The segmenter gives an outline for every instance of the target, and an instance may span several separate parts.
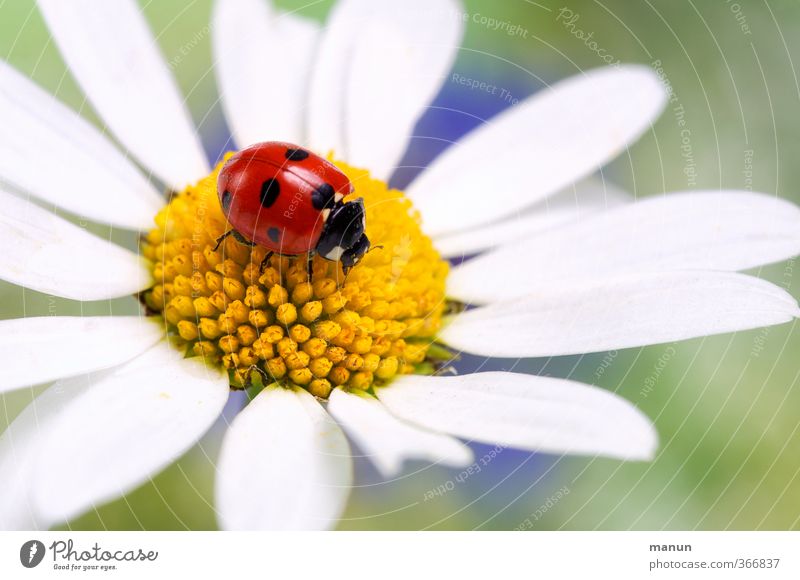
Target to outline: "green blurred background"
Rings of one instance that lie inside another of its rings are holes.
[[[625,351],[544,360],[498,361],[495,367],[566,376],[614,390],[640,407],[657,425],[662,444],[656,460],[650,464],[543,456],[476,445],[479,471],[469,474],[413,463],[397,481],[382,482],[365,462],[358,462],[357,486],[340,527],[344,529],[789,529],[800,528],[800,391],[797,387],[799,338],[795,323],[774,328]],[[625,62],[659,63],[674,90],[674,98],[652,132],[602,173],[640,197],[676,190],[751,189],[800,201],[800,87],[793,62],[800,56],[800,3],[793,0],[692,2],[680,0],[533,2],[466,1],[469,28],[455,69],[461,74],[496,85],[517,100],[562,77],[604,64],[600,56]],[[223,420],[203,441],[176,464],[133,493],[69,524],[72,529],[214,529],[212,485]],[[212,159],[225,148],[228,134],[217,100],[210,46],[210,0],[182,1],[142,2],[142,7],[181,86]],[[32,0],[0,3],[0,55],[90,118],[97,120],[58,55]],[[459,111],[432,110],[419,126],[417,139],[405,162],[420,166],[437,153],[437,143],[453,139],[509,104],[507,98],[447,82],[436,104]],[[62,314],[131,312],[133,301],[81,305],[0,284],[0,315],[7,317],[57,312]],[[31,399],[36,389],[3,396],[0,411],[0,430]],[[758,274],[800,295],[790,262],[761,269]],[[331,4],[287,2],[278,3],[322,21]],[[133,244],[133,237],[112,233],[118,239]]]

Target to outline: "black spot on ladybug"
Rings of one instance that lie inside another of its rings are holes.
[[[280,240],[281,234],[280,230],[276,227],[270,227],[267,232],[267,234],[271,241],[277,244]]]
[[[225,190],[222,195],[221,200],[221,204],[224,211],[228,213],[231,204],[232,198],[231,191]]]
[[[285,151],[285,156],[287,160],[296,161],[300,161],[304,160],[309,157],[309,153],[303,149],[289,148]]]
[[[274,178],[270,178],[263,182],[260,197],[261,205],[265,208],[271,207],[275,202],[280,192],[280,184],[278,180]]]
[[[324,183],[315,189],[315,190],[312,194],[312,204],[317,210],[321,210],[330,204],[334,198],[335,194],[334,188],[329,183]]]

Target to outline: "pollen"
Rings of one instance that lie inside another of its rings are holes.
[[[366,210],[366,231],[373,248],[345,277],[340,264],[314,255],[311,280],[307,274],[306,256],[274,256],[261,268],[267,249],[245,245],[229,235],[215,251],[216,239],[232,228],[223,215],[215,187],[222,162],[207,177],[175,194],[155,218],[156,225],[142,240],[142,253],[151,261],[155,285],[140,296],[150,315],[163,317],[175,344],[190,356],[203,357],[208,364],[223,366],[228,372],[232,389],[248,388],[258,381],[303,388],[319,398],[327,398],[334,387],[363,390],[389,383],[396,375],[423,372],[432,365],[428,352],[441,325],[446,306],[445,283],[449,267],[420,228],[419,217],[406,195],[371,177],[367,171],[334,162],[352,181],[356,192],[344,201],[362,196]]]

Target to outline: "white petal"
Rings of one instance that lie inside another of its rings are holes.
[[[451,377],[404,376],[396,378],[389,387],[377,389],[378,398],[395,414],[409,421],[467,439],[549,453],[594,455],[640,460],[652,458],[657,446],[657,435],[650,421],[632,404],[614,394],[595,387],[563,379],[502,372],[487,372]]]
[[[539,292],[548,286],[613,277],[622,274],[688,269],[736,271],[785,259],[800,253],[800,208],[787,201],[761,194],[742,192],[700,192],[675,194],[645,200],[557,228],[486,254],[455,268],[448,279],[448,293],[469,303],[485,303]]]
[[[37,510],[45,517],[56,521],[69,519],[92,507],[128,492],[161,470],[195,444],[219,416],[229,394],[227,376],[196,359],[184,359],[180,351],[163,342],[127,364],[92,376],[65,380],[56,385],[66,390],[88,382],[88,389],[63,409],[47,434],[36,459],[34,497]]]
[[[407,138],[424,106],[435,94],[454,57],[463,27],[462,15],[455,0],[396,2],[361,0],[340,0],[332,11],[319,46],[309,92],[308,130],[310,146],[319,153],[335,152],[337,156],[370,169],[379,177],[387,177],[406,146]]]
[[[405,0],[401,3],[379,3],[381,10],[375,12],[359,32],[350,38],[348,70],[345,79],[345,97],[344,118],[347,161],[357,166],[369,168],[376,178],[388,180],[404,152],[415,125],[437,93],[456,56],[464,28],[463,12],[456,0]]]
[[[0,321],[0,393],[27,386],[107,368],[124,363],[145,351],[159,340],[164,334],[164,329],[159,322],[135,316],[78,317],[44,316]]]
[[[423,217],[423,227],[429,235],[438,235],[493,221],[516,212],[578,180],[613,158],[639,137],[655,119],[666,101],[666,92],[652,70],[637,65],[617,68],[602,68],[568,79],[542,91],[495,117],[444,152],[407,190]]]
[[[179,190],[209,172],[208,164],[182,97],[141,12],[133,0],[38,0],[39,8],[64,59],[89,100],[119,141],[140,161],[169,186]]]
[[[220,89],[223,107],[237,145],[241,148],[260,141],[277,140],[303,144],[304,140],[304,121],[307,103],[307,91],[319,29],[312,21],[289,14],[277,14],[265,0],[217,0],[214,11],[212,33],[216,75]]]
[[[473,460],[473,454],[468,447],[450,436],[426,430],[412,425],[392,416],[380,402],[371,397],[347,393],[337,388],[331,394],[328,404],[328,410],[385,477],[393,477],[399,473],[406,459],[420,459],[455,467],[468,466]]]
[[[45,518],[36,512],[32,496],[35,459],[39,456],[41,442],[63,408],[86,390],[86,385],[79,385],[67,389],[57,386],[53,386],[34,399],[14,420],[0,437],[0,519],[0,530],[45,530],[56,521]]]
[[[67,298],[86,301],[112,298],[133,294],[149,286],[151,278],[144,260],[127,250],[99,238],[30,202],[3,191],[0,187],[0,269],[0,278],[31,289]]]
[[[310,394],[301,389],[291,390],[273,386],[265,389],[237,416],[225,437],[220,457],[216,491],[216,501],[221,528],[250,530],[265,529],[327,529],[333,527],[344,508],[352,482],[352,460],[346,439],[341,430]]]
[[[633,198],[627,193],[606,182],[593,178],[589,178],[535,204],[528,211],[493,224],[435,238],[435,246],[442,256],[448,258],[468,256],[487,249],[499,247],[561,225],[589,218],[600,212],[632,202]]]
[[[382,5],[386,3],[366,0],[340,0],[335,4],[330,13],[321,37],[309,85],[307,122],[306,127],[309,147],[324,156],[333,150],[339,158],[347,158],[345,144],[345,124],[344,119],[346,98],[345,81],[350,63],[351,51],[355,38],[366,30],[376,5]]]
[[[681,271],[630,276],[571,286],[554,286],[526,297],[474,309],[455,316],[440,334],[440,338],[452,347],[479,355],[505,357],[526,357],[551,356],[592,352],[641,346],[778,324],[789,321],[800,314],[796,301],[785,291],[765,281],[741,274],[723,272]]]
[[[110,141],[82,118],[4,62],[0,61],[0,179],[67,210],[94,220],[132,229],[152,228],[154,216],[165,202],[134,165],[122,155]]]

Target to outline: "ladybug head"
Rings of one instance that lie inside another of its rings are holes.
[[[324,258],[333,261],[341,261],[345,272],[357,264],[370,247],[370,243],[365,233],[366,220],[363,199],[359,198],[346,203],[337,202],[331,210],[316,248],[318,254]]]

